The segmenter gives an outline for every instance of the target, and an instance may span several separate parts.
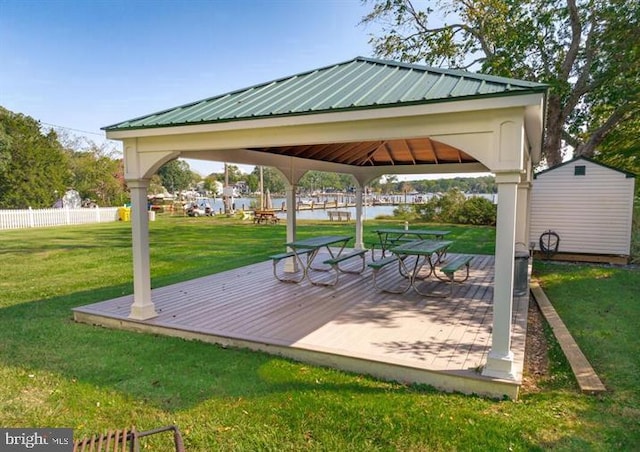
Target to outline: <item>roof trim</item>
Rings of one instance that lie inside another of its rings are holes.
[[[561,163],[557,165],[540,171],[534,174],[534,179],[543,174],[567,165],[569,165],[578,161],[583,160],[617,172],[624,174],[628,178],[633,178],[637,177],[635,174],[606,164],[584,156],[579,156],[569,160]]]

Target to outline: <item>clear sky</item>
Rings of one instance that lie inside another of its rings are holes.
[[[362,18],[372,7],[357,0],[0,0],[0,105],[14,112],[28,115],[47,125],[61,126],[101,144],[104,140],[103,127],[139,116],[282,77],[352,59],[357,56],[373,56],[368,36],[376,30],[359,24]],[[222,171],[223,163],[190,161],[191,168],[203,174]],[[247,172],[251,167],[240,167]]]

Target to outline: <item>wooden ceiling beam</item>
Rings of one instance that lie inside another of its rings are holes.
[[[360,143],[354,147],[350,158],[346,159],[344,163],[351,165],[361,165],[365,162],[371,160],[371,157],[375,151],[380,145],[382,142],[378,141],[376,142],[364,142]]]

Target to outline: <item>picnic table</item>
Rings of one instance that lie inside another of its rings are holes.
[[[265,224],[269,223],[271,224],[275,224],[279,222],[279,218],[274,211],[270,210],[256,210],[254,214],[254,218],[253,220],[255,224],[259,224],[263,223]]]
[[[416,240],[424,240],[429,237],[433,237],[437,240],[441,240],[451,231],[445,230],[421,229],[384,228],[375,230],[378,236],[383,258],[385,257],[390,248],[398,245],[403,242],[408,242]]]
[[[433,294],[426,293],[419,290],[416,280],[421,280],[427,278],[436,272],[436,264],[442,261],[444,255],[449,247],[454,242],[441,240],[417,240],[403,243],[388,250],[398,257],[400,272],[408,277],[409,283],[404,291],[406,292],[411,287],[419,294],[425,296],[433,296]],[[425,275],[419,276],[419,273],[427,263],[429,267],[429,272]],[[407,265],[408,257],[416,257],[413,259],[413,266]]]
[[[286,243],[286,246],[292,251],[280,255],[272,256],[274,263],[274,275],[277,261],[287,257],[295,257],[303,269],[303,277],[292,282],[300,282],[305,276],[312,285],[336,285],[338,281],[338,276],[340,272],[345,273],[361,273],[364,269],[364,255],[367,250],[355,250],[349,253],[343,253],[346,245],[352,238],[352,236],[318,236],[310,238]],[[327,283],[318,281],[313,279],[310,275],[311,271],[328,271],[332,269],[335,271],[336,275],[334,281]],[[353,257],[360,257],[362,261],[361,269],[357,271],[346,270],[339,267],[341,263]],[[323,247],[328,251],[330,258],[323,262],[324,267],[314,267],[313,264],[319,252]],[[304,262],[301,256],[307,256]]]

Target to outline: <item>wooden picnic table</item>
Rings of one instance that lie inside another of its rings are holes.
[[[378,236],[383,258],[386,256],[386,252],[392,247],[399,245],[402,242],[407,242],[417,240],[424,240],[429,237],[433,237],[438,240],[441,240],[451,232],[447,230],[421,229],[384,228],[375,230]]]
[[[399,258],[399,265],[400,273],[409,278],[409,283],[405,290],[405,292],[412,287],[419,294],[425,296],[435,296],[432,294],[421,292],[416,284],[416,280],[421,280],[427,278],[436,272],[435,265],[441,261],[447,250],[453,242],[441,240],[414,240],[416,241],[406,242],[388,249]],[[429,273],[426,275],[418,276],[425,264],[429,264]],[[407,263],[410,256],[415,257],[412,268]]]
[[[254,214],[254,223],[258,224],[263,223],[267,223],[274,224],[279,222],[279,219],[274,211],[270,210],[256,210]]]
[[[311,270],[318,271],[328,271],[332,267],[313,267],[313,262],[321,249],[326,248],[332,260],[340,257],[346,245],[353,236],[318,236],[310,238],[286,243],[286,246],[290,248],[303,269],[304,276],[313,284],[315,285],[319,284],[311,278],[309,274]],[[306,262],[303,262],[302,255],[306,255]],[[338,248],[337,253],[334,249]]]

